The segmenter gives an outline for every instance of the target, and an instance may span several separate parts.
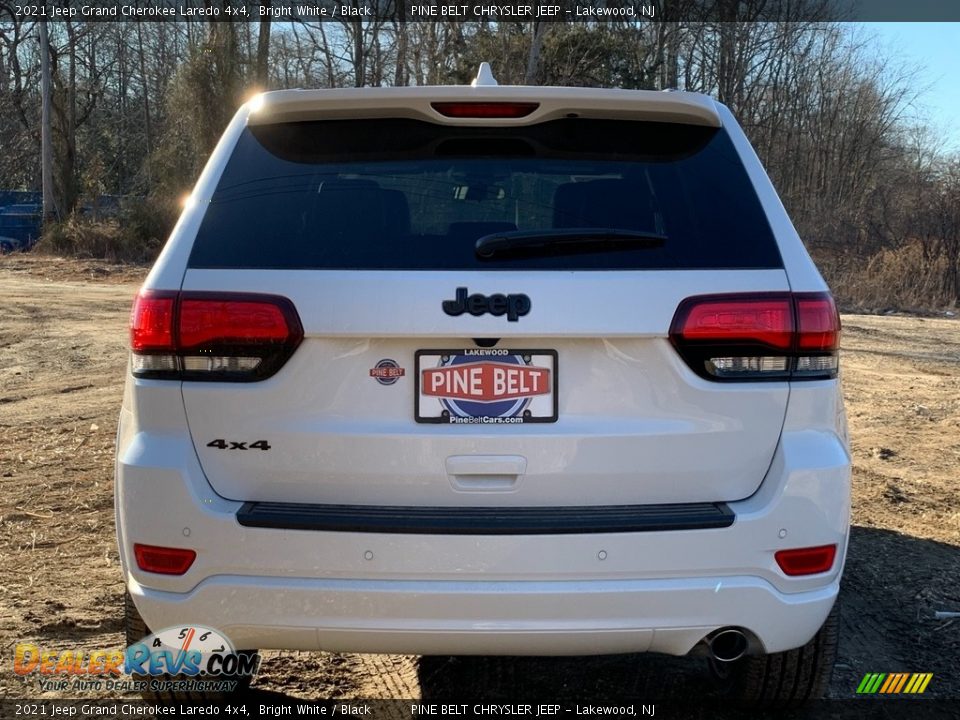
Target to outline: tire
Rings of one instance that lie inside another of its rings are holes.
[[[233,699],[247,691],[252,681],[252,677],[248,675],[219,675],[215,676],[204,674],[191,677],[179,675],[148,676],[132,673],[132,680],[139,681],[161,680],[159,681],[202,680],[231,681],[236,682],[232,690],[215,692],[167,690],[144,690],[140,693],[144,700],[160,703],[202,703],[214,700],[226,700]],[[124,600],[125,633],[127,646],[137,643],[152,632],[148,627],[136,607],[129,593],[125,591]],[[236,651],[241,655],[256,656],[257,650]]]
[[[781,708],[795,707],[822,697],[830,682],[837,653],[840,608],[838,600],[821,628],[807,644],[801,647],[783,652],[756,656],[747,656],[730,664],[708,659],[711,672],[719,684],[723,697],[746,709]]]

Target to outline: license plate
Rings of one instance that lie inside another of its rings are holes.
[[[470,348],[445,350],[419,350],[415,357],[415,421],[423,423],[466,424],[515,424],[558,421],[557,352],[553,350],[534,350],[491,348]]]

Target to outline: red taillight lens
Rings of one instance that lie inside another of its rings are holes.
[[[754,293],[690,297],[680,303],[673,320],[670,333],[671,342],[693,370],[706,379],[725,381],[792,379],[821,379],[835,377],[838,369],[839,317],[832,299],[828,293]]]
[[[290,331],[282,308],[273,302],[243,301],[230,301],[215,299],[184,299],[180,305],[179,328],[179,346],[183,351],[211,344],[235,344],[282,343],[287,341]]]
[[[434,102],[431,107],[445,117],[460,118],[520,118],[528,116],[539,107],[539,103],[513,102]]]
[[[172,351],[174,347],[173,328],[174,312],[176,293],[157,293],[143,292],[136,299],[131,313],[130,330],[131,349],[135,352],[155,352]]]
[[[269,295],[230,293],[155,293],[148,291],[140,294],[135,302],[131,322],[131,348],[133,352],[133,373],[139,377],[190,380],[252,381],[264,379],[275,373],[293,353],[304,335],[295,307],[285,298]]]
[[[803,351],[836,351],[839,346],[840,324],[838,314],[832,298],[828,295],[796,295],[796,302],[799,334],[798,341],[798,350]]]
[[[682,341],[722,343],[746,343],[786,351],[790,350],[793,340],[793,307],[789,297],[772,296],[751,298],[692,298],[682,303],[675,319],[676,335]]]
[[[799,576],[823,573],[829,571],[833,566],[836,555],[837,545],[827,545],[814,547],[783,550],[775,553],[775,560],[783,572],[789,576]]]
[[[138,544],[134,544],[134,551],[137,564],[140,569],[149,572],[170,575],[184,575],[193,563],[196,557],[196,551],[189,549],[164,547]]]

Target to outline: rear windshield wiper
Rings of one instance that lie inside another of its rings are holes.
[[[656,233],[612,228],[566,228],[562,229],[527,231],[512,231],[492,233],[479,238],[475,244],[476,255],[485,260],[497,255],[520,254],[549,254],[555,252],[588,252],[605,249],[619,250],[636,249],[655,249],[663,246],[667,239],[665,235]]]

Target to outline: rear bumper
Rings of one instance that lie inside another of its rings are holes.
[[[187,594],[171,593],[146,588],[133,581],[129,585],[138,609],[156,627],[169,627],[189,621],[217,627],[239,648],[270,648],[406,654],[580,655],[652,651],[676,655],[684,655],[711,631],[729,625],[749,628],[770,651],[804,645],[822,624],[837,597],[838,583],[798,594],[781,594],[765,582],[748,576],[687,579],[535,582],[331,580],[237,576],[217,576],[205,580]]]
[[[243,504],[216,496],[205,479],[187,433],[138,433],[121,423],[117,463],[117,523],[120,551],[128,587],[147,624],[156,629],[190,622],[220,629],[239,647],[431,654],[577,654],[652,651],[683,655],[714,629],[732,625],[751,630],[767,653],[785,650],[805,644],[823,623],[837,595],[849,528],[850,466],[843,439],[833,432],[814,430],[785,431],[764,483],[751,498],[728,504],[737,518],[729,528],[552,535],[441,535],[315,531],[241,526],[236,517]],[[173,577],[141,572],[131,560],[134,542],[196,549],[198,559],[185,575]],[[802,578],[785,577],[773,559],[777,549],[837,543],[838,557],[830,572]]]

